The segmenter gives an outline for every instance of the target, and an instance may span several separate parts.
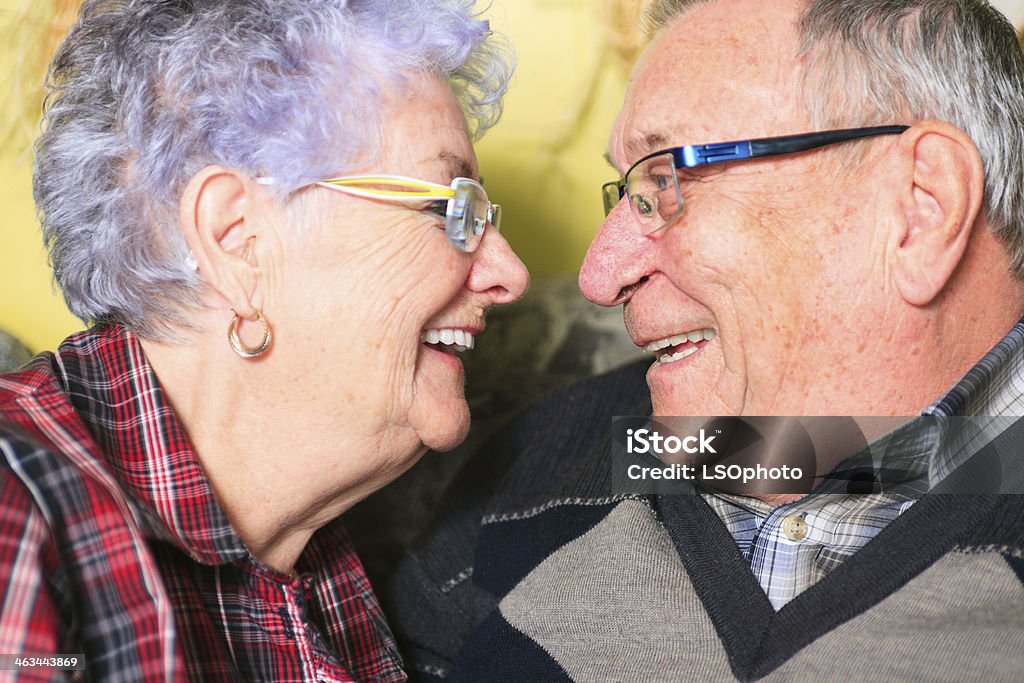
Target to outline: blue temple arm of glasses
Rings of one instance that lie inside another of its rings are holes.
[[[674,149],[675,162],[680,166],[690,168],[707,164],[758,157],[786,154],[804,151],[832,144],[876,135],[899,134],[907,130],[908,126],[885,126],[837,130],[780,137],[701,145],[690,145]]]

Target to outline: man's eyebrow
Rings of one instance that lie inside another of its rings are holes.
[[[667,135],[655,132],[637,135],[629,139],[626,143],[625,147],[630,153],[630,158],[634,157],[639,158],[651,152],[666,148],[669,144],[669,139]],[[613,168],[617,168],[612,159],[610,152],[606,152],[604,156],[607,161],[611,164]]]
[[[660,133],[648,133],[638,139],[636,144],[642,147],[641,151],[645,153],[662,149],[668,146],[668,137]]]

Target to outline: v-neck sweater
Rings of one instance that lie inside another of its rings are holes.
[[[504,430],[459,478],[447,510],[391,576],[373,577],[415,680],[485,681],[735,680],[1021,680],[1024,676],[1024,500],[1018,495],[927,494],[852,557],[777,611],[773,609],[722,521],[699,495],[609,496],[610,445],[604,420],[642,399],[642,368],[632,367],[551,396]],[[1018,423],[992,450],[1024,452],[1024,423]],[[592,417],[591,430],[580,428]]]

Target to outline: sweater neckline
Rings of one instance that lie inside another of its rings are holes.
[[[765,677],[814,640],[884,600],[947,553],[971,539],[1003,501],[996,495],[928,494],[839,567],[775,612],[725,526],[699,495],[672,495],[657,497],[652,503],[670,536],[698,594],[718,632],[735,675],[743,681]]]

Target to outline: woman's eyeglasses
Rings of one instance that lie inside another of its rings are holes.
[[[445,200],[445,233],[450,242],[458,249],[465,252],[473,252],[479,246],[488,223],[496,230],[500,229],[501,209],[499,205],[490,203],[482,185],[474,180],[462,177],[455,178],[449,187],[431,182],[394,175],[340,177],[317,182],[316,185],[359,197],[404,203],[413,203],[434,200]]]

